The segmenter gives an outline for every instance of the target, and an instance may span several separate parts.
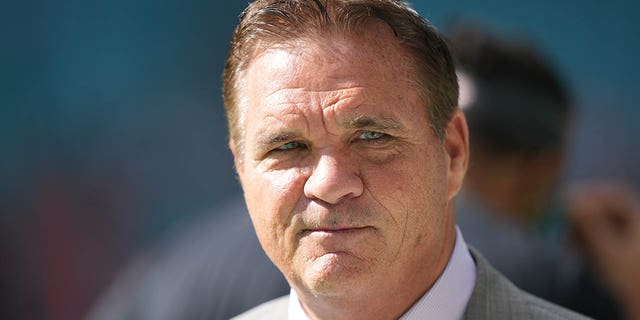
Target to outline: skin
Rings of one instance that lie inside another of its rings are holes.
[[[574,227],[579,245],[585,252],[608,287],[619,302],[625,313],[627,319],[640,319],[640,276],[638,272],[640,268],[640,202],[637,191],[631,186],[619,181],[586,181],[570,187],[568,200],[569,216]]]
[[[234,141],[230,143],[250,214],[261,245],[295,290],[306,313],[313,319],[390,319],[400,317],[432,286],[448,262],[455,240],[454,197],[459,190],[467,167],[468,147],[467,127],[463,114],[458,110],[449,124],[445,141],[439,140],[431,128],[425,104],[415,87],[412,61],[386,25],[376,24],[364,34],[341,35],[335,34],[295,41],[295,45],[272,47],[255,58],[247,69],[240,94],[246,98],[243,129],[244,150],[237,150]]]

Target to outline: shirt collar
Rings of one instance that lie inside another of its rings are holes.
[[[456,225],[456,240],[452,254],[443,272],[429,291],[426,292],[399,320],[434,319],[445,319],[457,320],[462,318],[468,302],[475,286],[476,278],[476,268],[475,263],[470,254],[461,232]],[[291,289],[289,299],[288,319],[293,320],[308,320],[309,318],[304,311],[301,306],[295,290]]]

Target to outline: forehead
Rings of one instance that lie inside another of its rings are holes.
[[[278,100],[288,100],[301,97],[297,93],[304,91],[308,95],[326,93],[326,96],[351,94],[357,96],[358,89],[369,89],[367,95],[394,95],[394,91],[404,91],[408,88],[412,89],[412,93],[423,94],[417,80],[413,59],[402,46],[389,27],[381,24],[368,31],[350,34],[340,33],[296,39],[283,44],[272,45],[255,56],[243,73],[240,94],[246,97],[250,94],[260,93],[260,101],[249,101],[240,109],[247,109],[240,112],[253,112],[260,103]]]

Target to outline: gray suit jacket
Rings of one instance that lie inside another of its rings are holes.
[[[497,271],[474,249],[470,249],[477,266],[477,273],[476,284],[464,315],[464,319],[475,320],[489,319],[493,320],[510,319],[526,320],[543,319],[588,319],[578,314],[531,295],[519,289]],[[288,310],[288,295],[260,305],[232,319],[237,320],[267,320],[286,319]]]

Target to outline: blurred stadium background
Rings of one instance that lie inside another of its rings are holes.
[[[0,232],[0,319],[81,319],[99,292],[134,253],[162,238],[174,228],[207,211],[209,207],[239,192],[232,168],[220,95],[220,78],[231,32],[246,1],[163,0],[55,1],[4,2],[0,11]],[[640,100],[640,4],[634,1],[572,0],[540,1],[462,0],[458,1],[412,1],[415,8],[443,31],[453,19],[472,19],[503,33],[525,34],[541,46],[561,70],[576,95],[578,109],[565,181],[595,177],[623,178],[638,187],[640,183],[640,128],[640,111],[635,103]]]

